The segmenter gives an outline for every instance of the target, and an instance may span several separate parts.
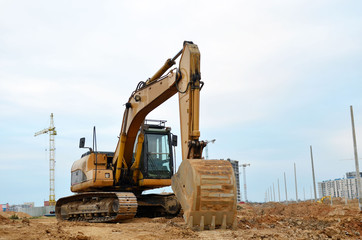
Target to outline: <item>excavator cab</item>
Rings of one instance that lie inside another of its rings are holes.
[[[144,178],[149,179],[171,179],[174,171],[174,166],[172,146],[176,143],[172,141],[174,134],[173,136],[170,130],[172,130],[164,125],[166,121],[158,120],[146,120],[146,121],[141,130],[144,134],[144,139],[141,156],[141,171]]]
[[[177,136],[171,133],[171,128],[165,126],[166,120],[145,120],[144,124],[140,128],[136,138],[137,140],[134,148],[132,162],[130,169],[130,176],[132,177],[133,189],[137,192],[157,188],[169,186],[171,185],[171,178],[174,173],[174,158],[173,149],[177,144]],[[121,185],[125,183],[121,183]]]

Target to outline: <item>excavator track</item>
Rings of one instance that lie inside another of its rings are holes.
[[[236,203],[237,197],[235,176],[230,162],[221,160],[187,159],[182,161],[178,171],[172,178],[172,188],[181,204],[184,214],[184,218],[189,227],[197,227],[201,230],[208,229],[212,230],[216,228],[226,229],[227,228],[236,228]]]
[[[181,210],[181,206],[179,202],[174,194],[146,194],[137,196],[138,206],[136,217],[150,217],[148,218],[161,217],[172,218],[178,216]]]
[[[89,193],[82,193],[67,197],[61,198],[56,202],[56,216],[58,220],[77,221],[83,221],[95,223],[99,223],[118,222],[134,218],[137,212],[137,200],[134,194],[129,192],[91,192]]]

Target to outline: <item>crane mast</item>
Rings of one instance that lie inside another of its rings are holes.
[[[243,168],[243,176],[244,186],[244,190],[245,202],[248,202],[247,197],[247,192],[246,177],[246,167],[250,166],[250,164],[243,164],[241,165]]]
[[[54,124],[53,113],[51,113],[50,118],[50,125],[49,127],[35,133],[34,136],[38,136],[39,135],[48,133],[49,135],[49,183],[50,181],[49,188],[49,204],[50,206],[54,206],[56,202],[55,199],[55,135],[57,135]]]

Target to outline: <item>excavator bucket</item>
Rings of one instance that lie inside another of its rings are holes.
[[[200,230],[209,229],[211,230],[217,228],[226,229],[227,227],[236,228],[236,203],[237,197],[235,175],[230,162],[222,160],[187,159],[182,161],[177,173],[172,178],[172,188],[177,198],[180,202],[184,212],[184,219],[189,227],[199,227]]]

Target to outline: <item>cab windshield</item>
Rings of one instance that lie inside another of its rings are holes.
[[[153,134],[150,133],[146,134],[147,142],[147,158],[148,176],[151,178],[171,178],[171,159],[169,141],[169,135],[159,134]]]

